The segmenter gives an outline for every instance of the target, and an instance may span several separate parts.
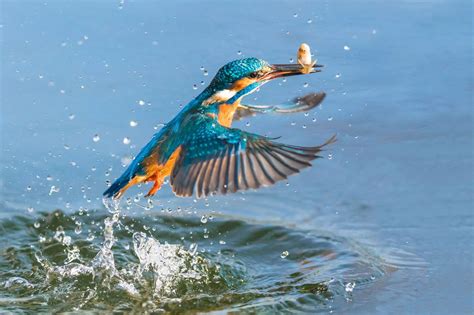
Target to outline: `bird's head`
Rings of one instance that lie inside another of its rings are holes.
[[[302,74],[303,67],[299,64],[270,64],[262,59],[254,58],[245,58],[230,62],[220,68],[207,89],[210,91],[211,96],[204,101],[204,104],[209,104],[219,102],[233,103],[242,97],[253,92],[262,85],[271,80],[278,78]],[[320,72],[318,68],[322,65],[314,65],[310,73]]]

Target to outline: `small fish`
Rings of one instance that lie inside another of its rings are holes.
[[[308,44],[304,43],[302,43],[299,48],[297,54],[297,58],[298,62],[303,68],[301,71],[302,73],[307,74],[313,72],[314,65],[316,64],[317,60],[312,61],[310,48]]]

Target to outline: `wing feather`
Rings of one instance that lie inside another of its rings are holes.
[[[195,193],[198,198],[205,197],[213,193],[225,193],[271,185],[288,177],[311,165],[310,161],[316,159],[323,146],[334,141],[334,138],[329,139],[324,145],[313,147],[304,147],[288,145],[275,142],[271,139],[261,136],[222,126],[209,119],[208,123],[198,123],[192,137],[183,143],[179,158],[172,172],[171,184],[176,195],[183,196],[190,196]]]
[[[248,165],[246,162],[246,157],[244,153],[240,151],[239,156],[239,162],[240,166],[239,177],[239,187],[244,190],[250,188],[250,184],[249,186],[247,179],[249,178],[246,175],[246,171],[248,167]]]
[[[210,159],[212,160],[205,161],[203,172],[199,179],[199,180],[196,186],[196,197],[197,195],[199,199],[200,198],[206,195],[204,191],[206,178],[208,174],[212,174],[212,164],[217,160],[215,159]]]

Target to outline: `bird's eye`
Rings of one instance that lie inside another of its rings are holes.
[[[254,72],[249,75],[250,78],[254,78],[254,79],[259,77],[260,73],[258,72]]]

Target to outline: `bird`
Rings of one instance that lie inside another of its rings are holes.
[[[318,153],[327,145],[335,141],[335,135],[321,145],[306,147],[285,144],[277,141],[278,138],[272,138],[230,127],[234,118],[240,118],[256,113],[276,112],[287,113],[302,111],[315,106],[324,99],[325,93],[319,93],[312,96],[316,101],[311,106],[304,102],[297,101],[292,105],[281,106],[261,105],[246,105],[240,101],[269,81],[280,78],[307,73],[301,64],[271,64],[254,56],[229,62],[219,69],[210,84],[196,97],[190,102],[145,145],[132,161],[122,175],[115,180],[103,194],[105,198],[119,199],[130,186],[146,182],[154,182],[146,197],[151,197],[159,190],[168,176],[172,190],[176,196],[185,197],[194,196],[201,198],[214,194],[224,194],[271,185],[310,166],[312,160],[321,157]],[[315,64],[309,73],[320,73],[322,65]]]

